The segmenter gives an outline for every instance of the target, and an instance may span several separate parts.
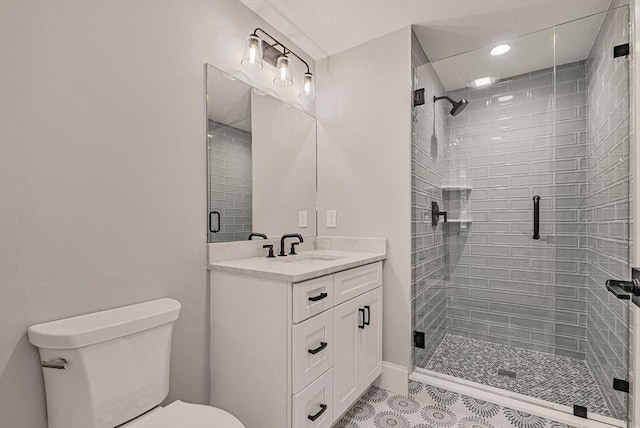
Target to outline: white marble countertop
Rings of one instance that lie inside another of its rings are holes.
[[[248,258],[230,261],[218,262],[209,264],[209,269],[253,276],[257,277],[295,282],[303,281],[386,259],[386,252],[365,252],[322,250],[311,250],[302,252],[296,256],[278,257],[274,258],[258,257]]]

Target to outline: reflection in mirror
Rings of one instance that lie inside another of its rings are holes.
[[[304,236],[316,236],[316,121],[314,117],[260,91],[238,79],[207,64],[207,104],[208,242],[225,242],[247,240],[252,233],[278,237],[285,233],[299,233]],[[262,239],[257,234],[253,239]]]

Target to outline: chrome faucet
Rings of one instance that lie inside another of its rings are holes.
[[[285,249],[285,240],[288,238],[298,238],[300,243],[304,242],[303,238],[300,234],[296,233],[291,233],[293,234],[284,234],[281,238],[281,243],[279,256],[286,256]]]

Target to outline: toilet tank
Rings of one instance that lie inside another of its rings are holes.
[[[49,428],[95,428],[114,427],[134,418],[156,406],[166,398],[169,388],[170,353],[173,324],[179,315],[180,303],[174,299],[165,298],[147,302],[31,326],[28,330],[29,342],[38,347],[42,362],[52,362],[62,359],[66,360],[66,368],[60,369],[43,367]]]

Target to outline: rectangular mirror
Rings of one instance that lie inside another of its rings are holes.
[[[299,233],[303,236],[316,236],[317,230],[316,199],[316,118],[257,89],[239,79],[207,64],[206,69],[207,89],[207,145],[208,243],[247,240],[252,232],[278,238],[285,233]]]

